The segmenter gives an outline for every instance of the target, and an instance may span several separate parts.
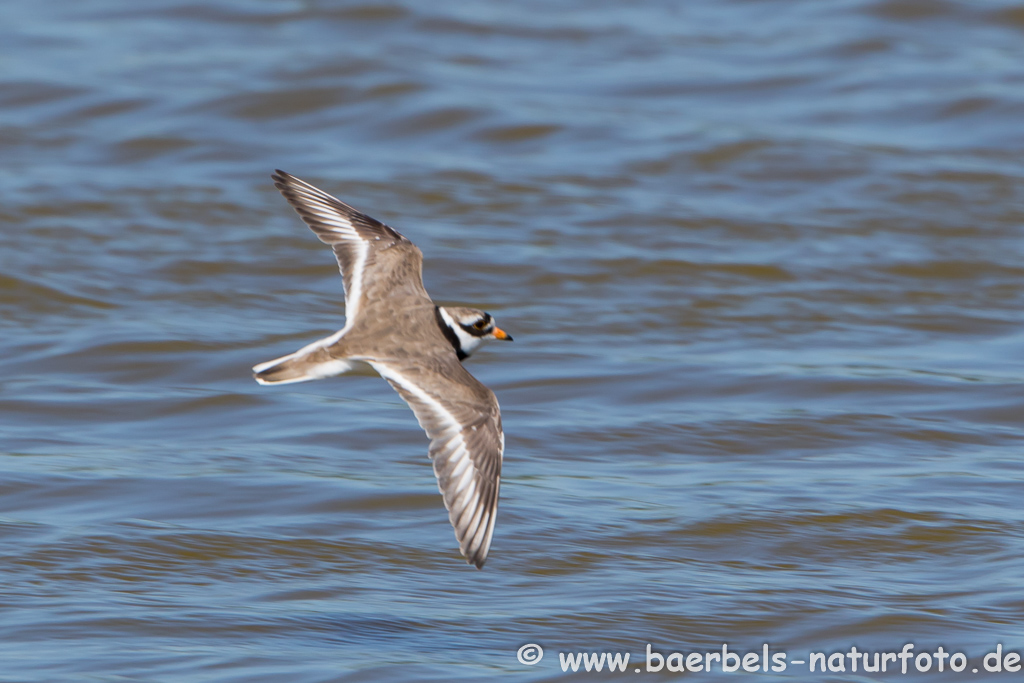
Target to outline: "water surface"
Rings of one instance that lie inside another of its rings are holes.
[[[645,651],[785,651],[791,660],[850,650],[964,651],[974,669],[996,645],[1023,652],[1024,494],[1024,243],[1024,4],[1008,1],[841,0],[836,2],[540,3],[149,2],[56,0],[0,8],[0,360],[0,680],[270,681],[561,680],[558,652],[629,652],[642,668]],[[467,365],[500,399],[507,442],[500,513],[488,566],[478,573],[460,559],[426,456],[427,443],[410,411],[381,379],[364,375],[276,388],[256,386],[248,368],[333,332],[342,325],[341,284],[332,255],[302,224],[268,181],[274,167],[299,175],[402,231],[425,252],[425,283],[437,302],[484,307],[517,341],[481,350]],[[531,642],[548,652],[534,667],[519,663],[516,651]],[[844,672],[836,680],[875,680],[900,675]],[[721,671],[640,677],[719,679]],[[819,680],[800,665],[780,675]]]

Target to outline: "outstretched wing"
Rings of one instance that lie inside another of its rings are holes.
[[[431,440],[429,453],[442,495],[462,554],[479,569],[486,560],[496,519],[504,441],[498,402],[493,393],[465,370],[454,354],[447,354],[451,357],[435,358],[427,362],[369,361],[376,371],[388,381],[413,410],[419,423]]]
[[[420,271],[422,260],[421,252],[409,240],[392,228],[356,210],[343,202],[311,185],[278,169],[272,177],[277,188],[322,242],[332,246],[344,281],[347,327],[355,320],[367,295],[366,274],[375,268],[384,267],[388,269],[402,268],[413,277],[405,285],[422,290]],[[381,251],[395,247],[386,260],[378,258]],[[392,283],[391,277],[378,278],[384,283]]]

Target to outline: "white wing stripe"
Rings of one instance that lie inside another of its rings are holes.
[[[457,463],[448,477],[447,490],[456,492],[450,504],[446,501],[446,506],[458,516],[451,519],[461,543],[465,547],[468,557],[475,557],[485,543],[489,543],[493,530],[494,516],[483,502],[481,492],[477,487],[476,474],[466,443],[461,434],[462,426],[445,406],[399,372],[383,363],[368,361],[380,375],[405,390],[438,419],[442,421],[444,428],[441,433],[453,430],[454,434],[439,443],[452,444],[447,463]],[[425,420],[420,420],[422,427]]]
[[[458,493],[453,499],[452,504],[453,507],[459,507],[465,504],[466,501],[473,497],[476,493],[476,482],[471,476],[468,486],[465,482],[461,482],[459,487],[455,489]],[[465,512],[464,510],[460,515],[460,521]]]
[[[464,445],[461,435],[462,426],[454,416],[438,401],[412,382],[392,368],[383,363],[370,361],[370,365],[383,377],[394,382],[414,396],[429,408],[446,423],[446,428],[458,430],[452,440],[456,437]]]
[[[479,495],[473,495],[469,500],[458,520],[458,527],[463,528],[466,535],[467,540],[471,538],[476,530],[476,526],[479,522],[481,515],[484,513],[483,506],[479,505],[480,499]]]
[[[359,234],[349,219],[338,212],[334,205],[335,199],[317,188],[294,177],[288,177],[291,188],[299,200],[304,210],[323,224],[330,233],[342,238],[355,248],[355,257],[350,275],[352,291],[346,291],[346,323],[343,330],[330,338],[330,343],[334,343],[348,330],[359,313],[365,267],[369,251],[369,245]]]
[[[481,547],[485,538],[487,538],[493,530],[493,528],[490,523],[491,517],[490,512],[486,510],[486,514],[481,518],[479,527],[477,528],[470,546],[475,551]],[[488,531],[488,527],[491,527],[491,532]],[[482,507],[480,512],[485,512]]]
[[[489,547],[491,542],[495,524],[497,510],[495,509],[489,516],[485,535],[479,547]],[[495,494],[495,499],[497,499],[497,490]]]
[[[471,465],[471,458],[463,457],[455,466],[449,474],[450,478],[454,479],[463,475],[464,471]],[[450,462],[455,458],[450,458],[449,461]]]
[[[480,525],[485,519],[487,515],[485,507],[479,504],[479,499],[477,498],[473,507],[466,509],[474,510],[474,514],[466,528],[468,547],[475,553],[478,546],[475,538],[479,535]]]
[[[336,214],[310,210],[310,212],[320,219],[326,224],[333,227],[332,232],[354,238],[355,239],[360,239],[357,233],[349,220],[340,217]]]
[[[359,312],[365,266],[369,249],[368,244],[360,240],[357,247],[357,252],[352,275],[352,292],[346,292],[346,324],[340,335],[351,327]]]
[[[459,493],[461,498],[464,491],[473,492],[476,485],[473,477],[474,473],[473,468],[466,468],[455,484],[455,478],[453,477],[449,480],[451,488]],[[466,461],[470,459],[464,456]]]

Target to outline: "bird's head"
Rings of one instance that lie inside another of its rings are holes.
[[[467,358],[484,342],[493,339],[512,341],[512,337],[496,326],[494,319],[490,314],[477,309],[461,307],[437,307],[438,322],[447,339],[451,342],[460,360]]]

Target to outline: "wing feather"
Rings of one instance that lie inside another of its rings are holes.
[[[424,370],[423,366],[413,367],[394,362],[369,361],[376,371],[383,376],[410,406],[431,441],[429,452],[436,478],[462,553],[470,563],[481,569],[486,560],[496,518],[504,443],[498,403],[492,392],[473,378],[452,355],[453,366],[450,373]],[[466,377],[473,383],[467,396]]]
[[[299,353],[320,351],[348,339],[350,358],[369,362],[407,402],[430,439],[429,456],[462,554],[479,569],[487,559],[496,519],[504,443],[499,406],[493,393],[465,370],[447,342],[438,331],[438,353],[409,358],[406,348],[396,347],[386,360],[378,360],[380,333],[386,337],[397,314],[418,316],[416,312],[430,311],[425,329],[431,329],[436,309],[422,285],[422,253],[397,231],[294,176],[279,170],[273,176],[274,184],[320,240],[332,247],[345,283],[346,326],[330,337],[305,348]],[[361,310],[365,312],[357,330],[352,329]]]
[[[377,251],[403,243],[411,247],[412,243],[391,227],[359,211],[321,190],[281,170],[277,170],[272,177],[277,188],[321,241],[333,248],[344,282],[346,301],[346,328],[357,316],[365,294],[364,277],[367,270],[375,264]]]

